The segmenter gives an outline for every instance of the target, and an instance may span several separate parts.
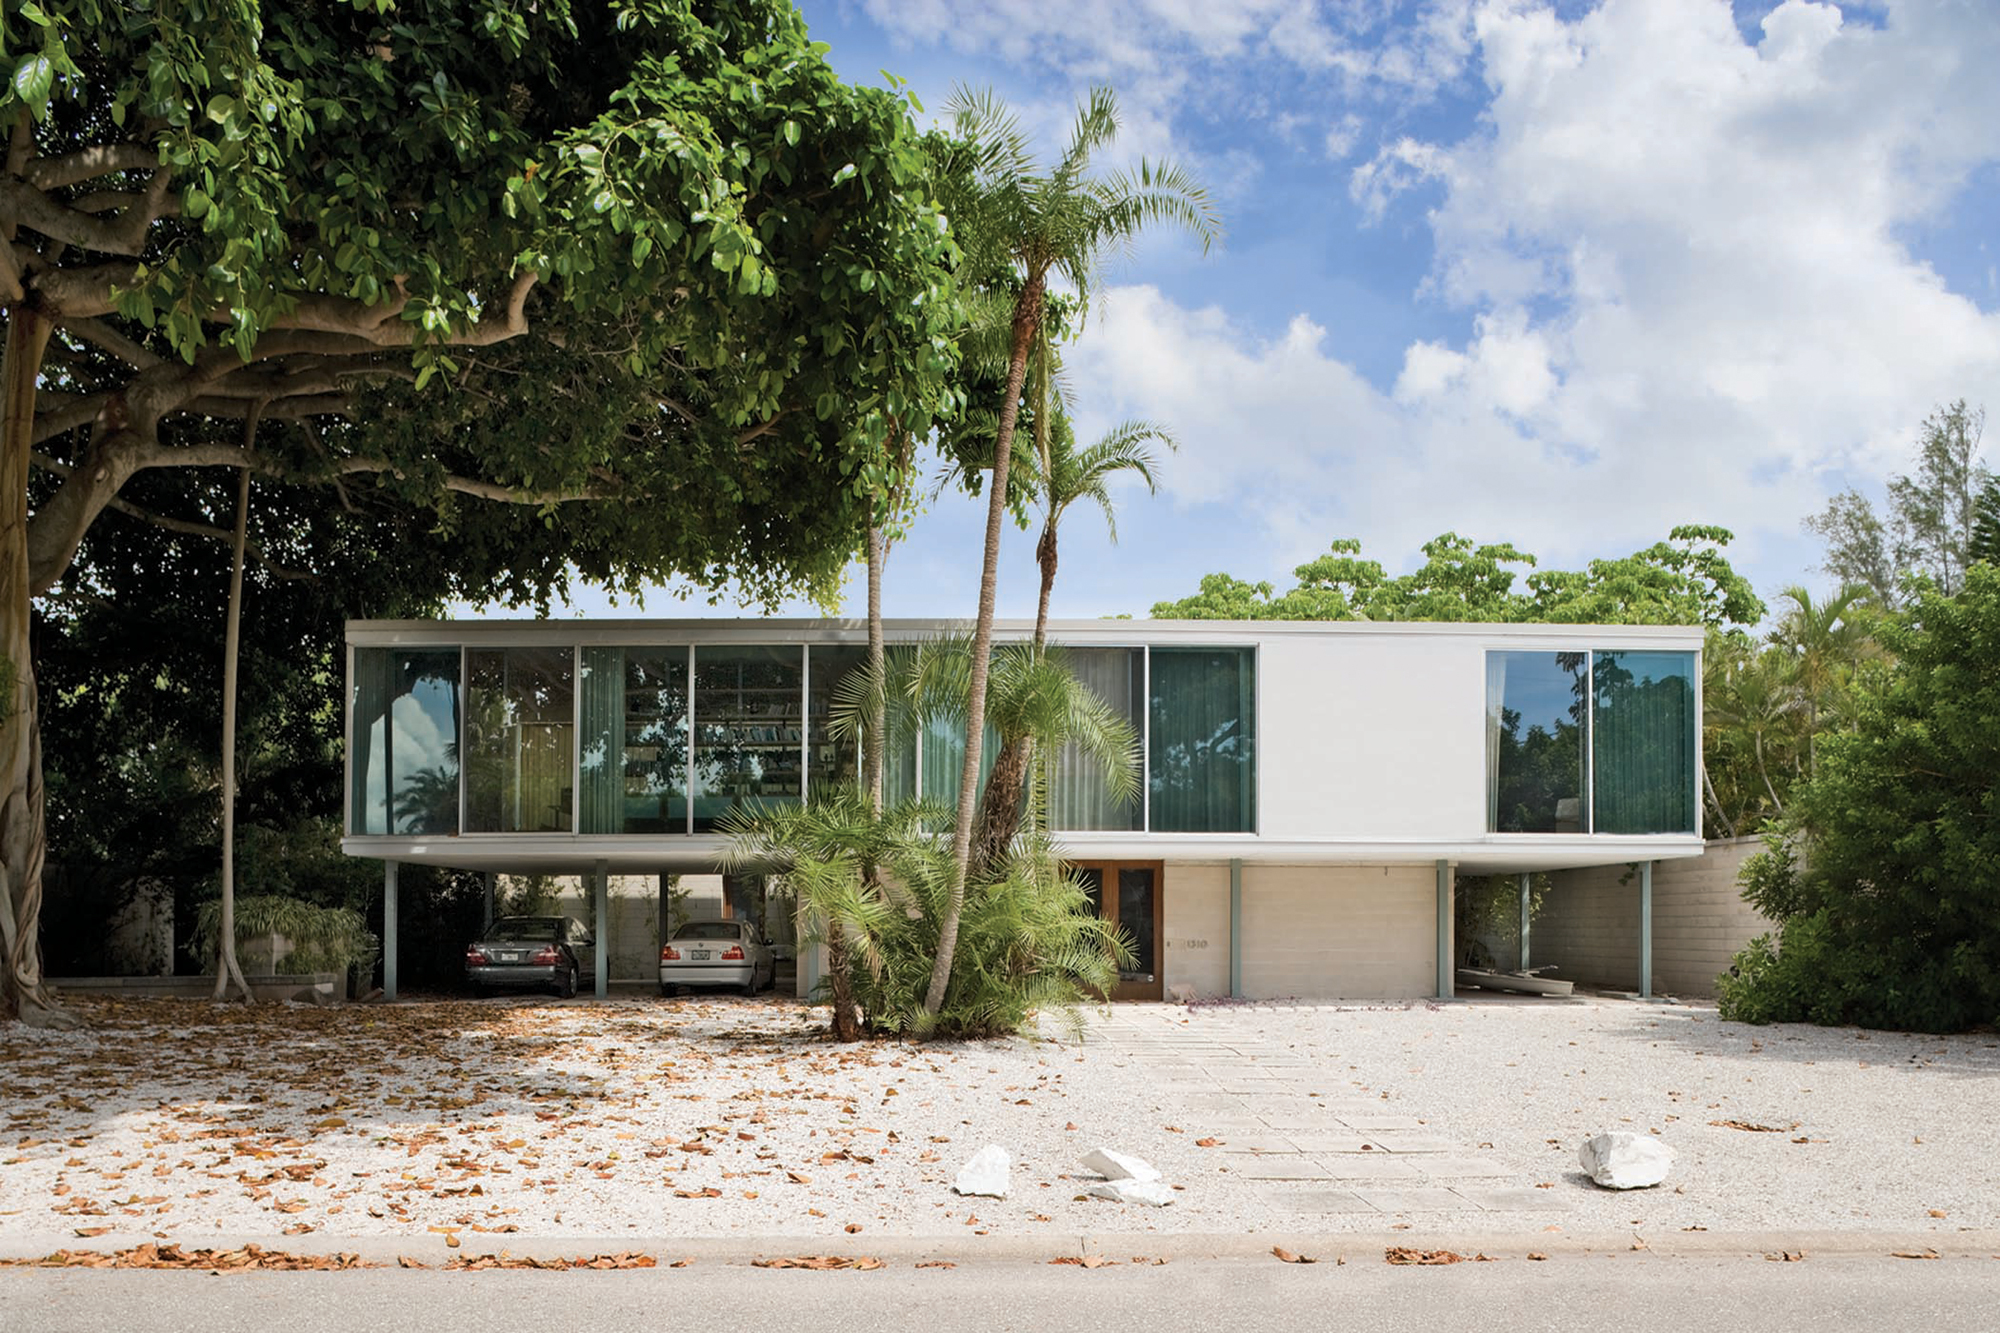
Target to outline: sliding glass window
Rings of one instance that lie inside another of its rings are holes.
[[[1102,764],[1086,755],[1073,743],[1066,744],[1056,759],[1051,777],[1050,826],[1058,831],[1135,831],[1143,827],[1144,802],[1137,793],[1123,803],[1111,797]],[[1063,649],[1059,657],[1081,684],[1092,691],[1114,715],[1129,723],[1135,739],[1143,741],[1145,723],[1144,700],[1144,650],[1127,648]]]
[[[588,647],[582,649],[582,738],[579,761],[581,831],[587,833],[678,834],[687,832],[688,696],[688,649],[684,646],[640,648]]]
[[[356,835],[418,835],[455,834],[459,827],[460,650],[356,648],[352,655],[349,832]]]
[[[1688,652],[1596,652],[1593,679],[1592,768],[1595,818],[1594,832],[1615,834],[1690,833],[1698,830],[1695,654]]]
[[[1254,649],[1152,648],[1149,655],[1150,689],[1147,777],[1152,832],[1255,832],[1256,673]]]
[[[809,648],[807,702],[807,767],[806,790],[808,795],[841,782],[856,783],[860,781],[860,746],[858,736],[851,735],[842,741],[834,741],[831,724],[837,701],[843,697],[843,684],[850,694],[858,690],[866,664],[867,648],[857,645],[815,645]],[[893,778],[898,766],[892,762],[885,765],[885,779]],[[896,799],[893,780],[885,782],[888,800]]]
[[[697,646],[695,660],[694,692],[693,830],[698,833],[715,831],[730,812],[799,802],[802,783],[802,645],[782,646]]]
[[[467,651],[466,788],[467,832],[554,832],[571,830],[576,749],[575,744],[574,649],[562,648],[471,649]]]
[[[1590,826],[1585,790],[1589,721],[1589,653],[1580,651],[1546,652],[1488,652],[1486,702],[1489,830],[1497,832],[1554,833],[1587,832]]]

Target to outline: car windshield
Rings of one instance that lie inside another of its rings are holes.
[[[684,926],[678,933],[678,938],[688,940],[726,940],[735,941],[741,939],[741,929],[739,924],[734,922],[699,922]]]
[[[498,919],[486,933],[485,939],[504,941],[551,941],[557,938],[560,922],[560,918],[544,918],[520,917]]]

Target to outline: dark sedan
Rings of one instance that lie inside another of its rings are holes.
[[[582,922],[566,916],[511,916],[498,919],[466,950],[466,975],[476,995],[498,988],[550,988],[562,999],[576,995],[580,977],[594,968],[594,939]]]

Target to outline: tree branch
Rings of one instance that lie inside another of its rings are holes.
[[[24,171],[12,167],[33,189],[45,191],[76,184],[116,172],[158,169],[159,163],[157,152],[139,143],[121,142],[88,147],[60,156],[39,158],[27,164]]]
[[[69,331],[139,370],[145,370],[161,363],[161,358],[118,330],[96,318],[84,317],[74,317],[56,320],[57,328]]]
[[[157,208],[164,198],[166,171],[155,171],[154,181],[143,200],[112,218],[103,218],[71,208],[21,180],[0,177],[0,211],[6,212],[17,225],[24,225],[49,238],[66,242],[96,252],[137,257],[144,249],[147,230],[159,215]]]

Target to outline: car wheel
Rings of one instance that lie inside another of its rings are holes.
[[[661,983],[659,987],[660,996],[664,999],[669,999],[673,997],[674,993],[674,987],[667,983]]]
[[[557,984],[556,992],[559,998],[566,999],[571,999],[576,996],[578,989],[578,969],[572,964],[563,973]]]
[[[489,987],[480,983],[472,983],[470,989],[472,997],[476,999],[483,999],[488,997],[491,992]]]

